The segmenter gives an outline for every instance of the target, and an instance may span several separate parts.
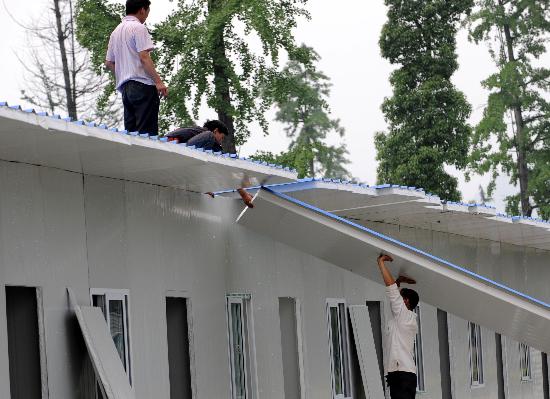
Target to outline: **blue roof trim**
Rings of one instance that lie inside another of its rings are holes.
[[[147,134],[140,134],[137,132],[128,132],[128,131],[116,128],[110,128],[104,124],[100,124],[90,121],[74,121],[69,117],[65,117],[63,118],[59,115],[54,114],[50,115],[46,112],[37,112],[33,109],[25,109],[24,111],[20,105],[10,105],[5,101],[0,102],[0,107],[5,107],[27,113],[34,113],[39,116],[44,117],[48,117],[54,119],[60,119],[66,122],[71,122],[78,125],[106,130],[123,134],[156,140],[164,144],[178,144],[178,143],[170,141],[163,135],[154,136]],[[283,171],[296,174],[297,170],[275,164],[268,164],[267,162],[259,163],[258,162],[246,157],[240,157],[235,154],[227,154],[220,152],[205,151],[201,148],[196,148],[190,145],[188,148],[195,151],[208,153],[213,156],[221,156],[244,161],[252,164],[265,166],[279,171]],[[286,177],[290,179],[294,177]]]
[[[464,211],[471,210],[475,207],[487,209],[496,210],[495,206],[482,203],[471,204],[467,203],[450,201],[446,202],[442,200],[436,195],[430,193],[426,193],[424,189],[420,188],[387,184],[383,184],[371,186],[365,184],[343,181],[334,180],[325,178],[302,178],[295,181],[273,185],[264,185],[268,188],[291,185],[299,186],[306,182],[318,182],[330,184],[338,184],[367,189],[381,190],[395,188],[401,190],[406,190],[422,194],[427,198],[433,200],[439,200],[441,205],[442,204],[464,207]],[[524,220],[546,224],[550,224],[550,222],[542,219],[519,216],[512,216],[502,213],[495,212],[495,214],[483,215],[485,217],[495,217],[512,220],[514,222],[520,222]],[[214,195],[219,195],[234,192],[237,190],[231,189],[214,192]],[[248,187],[247,190],[256,190],[260,188],[258,185],[253,187]],[[296,191],[300,189],[308,189],[311,187],[302,187],[292,191]]]
[[[348,225],[384,240],[405,248],[430,259],[443,264],[450,268],[463,273],[473,278],[505,291],[510,294],[514,295],[544,307],[550,310],[550,304],[513,289],[505,285],[478,274],[421,250],[393,238],[377,232],[359,224],[355,223],[309,204],[273,190],[266,187],[261,188],[274,195],[290,202],[344,224]]]

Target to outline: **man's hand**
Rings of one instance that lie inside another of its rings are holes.
[[[111,61],[106,60],[105,63],[106,68],[113,73],[115,73],[115,63]]]
[[[378,258],[378,263],[387,261],[392,262],[393,262],[393,258],[389,255],[381,253]]]
[[[400,283],[412,284],[416,284],[416,281],[413,279],[406,276],[401,276],[401,275],[397,278],[396,282],[399,284]]]
[[[142,50],[139,54],[140,59],[145,71],[150,75],[154,82],[157,90],[160,96],[167,97],[168,93],[168,89],[161,79],[157,72],[149,51],[150,50]]]
[[[251,208],[255,207],[254,206],[252,202],[253,196],[249,193],[243,188],[238,188],[237,191],[240,194],[241,198],[247,207]]]
[[[168,95],[168,89],[166,85],[161,81],[157,82],[159,83],[155,83],[156,88],[160,96],[165,97],[169,96]]]

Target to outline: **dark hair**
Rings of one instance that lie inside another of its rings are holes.
[[[414,310],[418,304],[419,300],[419,296],[417,292],[411,289],[407,288],[403,288],[402,290],[401,288],[401,294],[403,298],[408,298],[409,302],[410,310]]]
[[[149,9],[151,3],[150,0],[127,0],[126,3],[126,15],[132,15],[138,13],[141,8]]]
[[[205,128],[212,132],[216,129],[217,129],[223,134],[227,136],[229,132],[227,126],[222,122],[218,120],[210,120],[206,122],[205,122],[203,126]]]

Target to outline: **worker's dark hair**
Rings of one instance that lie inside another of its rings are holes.
[[[227,126],[222,122],[218,120],[210,120],[206,122],[205,122],[203,126],[205,128],[212,132],[217,128],[221,133],[227,136],[229,132]]]
[[[127,0],[126,3],[126,15],[132,15],[138,13],[141,8],[145,8],[147,10],[150,6],[151,3],[150,0]]]
[[[401,296],[404,298],[408,298],[409,302],[410,310],[414,310],[418,304],[419,300],[419,296],[417,292],[411,289],[407,288],[402,288],[401,291]]]

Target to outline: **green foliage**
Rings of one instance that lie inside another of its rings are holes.
[[[76,6],[76,37],[81,46],[88,50],[90,57],[92,68],[97,75],[107,76],[109,80],[108,84],[104,85],[102,91],[97,100],[97,108],[96,112],[101,119],[103,119],[102,115],[106,115],[116,113],[113,109],[114,105],[115,83],[114,75],[106,71],[104,65],[110,34],[120,22],[125,13],[124,5],[120,4],[110,4],[105,0],[78,0]]]
[[[277,67],[282,51],[291,59],[307,65],[310,61],[311,53],[295,45],[292,30],[300,17],[309,17],[303,7],[307,0],[198,0],[192,1],[180,0],[174,13],[155,28],[154,37],[162,46],[159,62],[162,74],[169,77],[170,95],[162,107],[164,123],[187,124],[197,118],[199,106],[205,101],[208,106],[216,110],[219,118],[231,126],[235,123],[235,145],[245,143],[250,134],[247,125],[252,122],[257,122],[267,131],[266,111],[271,105],[270,91],[281,77]],[[251,44],[255,38],[260,42],[261,50],[255,52]]]
[[[105,0],[78,0],[76,6],[77,41],[84,47],[90,51],[92,64],[97,74],[104,72],[104,62],[110,35],[113,30],[117,27],[125,13],[123,4],[110,4]]]
[[[330,81],[328,77],[316,69],[314,64],[319,60],[319,56],[310,48],[302,46],[304,52],[312,54],[312,63],[306,66],[297,61],[289,61],[268,91],[267,97],[272,98],[277,106],[276,120],[285,124],[285,131],[288,137],[292,139],[288,151],[276,155],[263,151],[256,154],[254,158],[265,161],[276,163],[296,169],[300,178],[305,177],[313,177],[321,175],[325,177],[345,179],[350,175],[344,166],[350,162],[346,158],[347,152],[345,145],[333,146],[325,144],[325,140],[330,133],[334,133],[343,138],[344,130],[340,125],[338,119],[331,119],[330,110],[326,100],[330,93]]]
[[[385,99],[381,108],[390,127],[387,133],[379,132],[375,137],[377,152],[379,182],[383,182],[420,187],[439,195],[442,199],[455,201],[461,199],[457,186],[457,179],[445,172],[444,165],[452,165],[463,169],[466,165],[471,128],[466,122],[472,110],[463,93],[457,90],[449,79],[458,67],[455,38],[462,16],[470,10],[473,0],[425,0],[421,1],[399,0],[385,0],[388,10],[388,20],[381,33],[380,44],[382,55],[392,63],[401,66],[392,73],[390,80],[393,87],[393,97]]]
[[[470,157],[470,168],[477,173],[491,173],[494,181],[501,171],[509,175],[513,184],[519,184],[521,193],[507,198],[507,211],[529,215],[536,208],[542,217],[550,218],[550,104],[548,100],[550,88],[550,68],[538,66],[538,60],[546,51],[550,29],[550,5],[548,1],[526,0],[476,0],[476,11],[470,17],[470,37],[477,43],[484,42],[490,44],[490,51],[498,70],[481,83],[490,91],[483,117],[475,129]]]

